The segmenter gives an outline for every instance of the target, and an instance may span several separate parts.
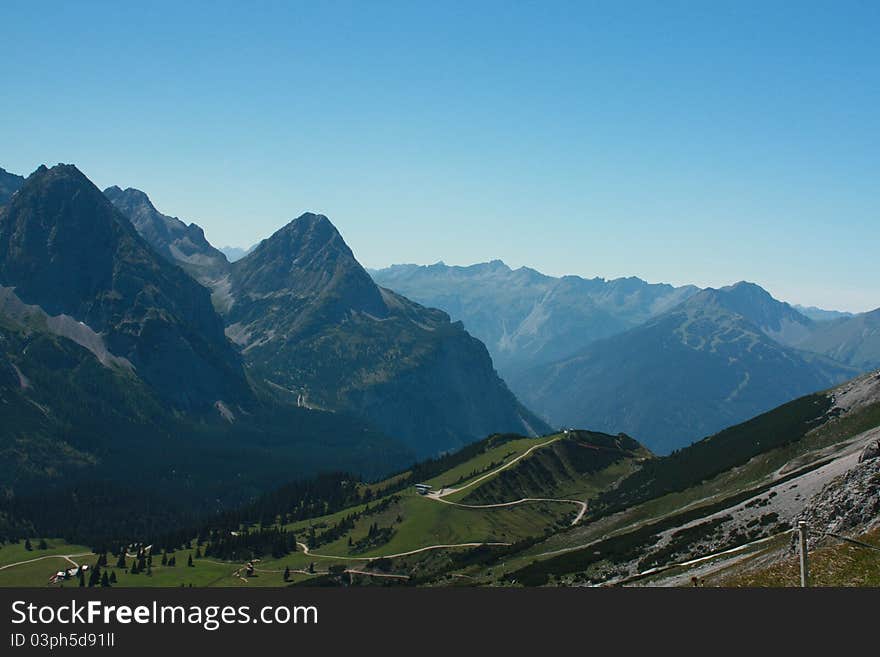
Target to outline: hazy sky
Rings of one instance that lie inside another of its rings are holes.
[[[880,305],[880,3],[744,2],[420,2],[206,3],[192,9],[153,1],[135,9],[94,2],[4,2],[0,10],[3,74],[0,89],[0,167],[26,174],[42,163],[74,162],[98,185],[136,186],[149,194],[160,211],[202,224],[213,244],[248,246],[308,209],[329,215],[363,264],[374,267],[401,262],[466,264],[498,258],[553,274],[615,277],[634,274],[652,281],[719,286],[742,279],[755,280],[786,301],[860,311]]]

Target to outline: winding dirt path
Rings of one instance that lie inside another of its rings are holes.
[[[577,525],[588,510],[587,502],[578,500],[555,498],[524,498],[509,502],[480,505],[472,505],[453,502],[443,498],[474,486],[506,469],[511,467],[537,450],[560,440],[564,437],[559,436],[533,446],[515,458],[493,470],[457,488],[444,489],[438,492],[429,493],[424,497],[446,504],[463,508],[481,509],[509,507],[527,503],[548,502],[576,504],[580,509],[571,524]],[[340,560],[369,562],[384,558],[392,559],[440,549],[472,548],[479,547],[506,547],[512,544],[507,542],[470,542],[454,544],[437,544],[394,554],[366,557],[330,555],[312,552],[305,543],[297,542],[297,546],[304,554],[320,558]],[[49,558],[64,558],[74,565],[79,566],[70,557],[86,556],[91,553],[74,555],[49,555],[0,567],[0,570]],[[378,573],[353,569],[349,569],[344,572],[378,577],[407,578],[409,576]],[[240,577],[241,566],[231,575]],[[221,562],[206,560],[212,563],[221,564]],[[136,557],[135,553],[126,555],[130,557]],[[151,550],[152,544],[144,549]],[[299,570],[290,572],[304,572]]]
[[[47,559],[57,558],[66,560],[70,563],[77,567],[80,565],[72,559],[75,557],[80,557],[92,555],[93,553],[89,552],[87,553],[60,555],[46,555],[32,559],[22,561],[0,566],[0,571],[17,566]]]
[[[444,489],[437,493],[429,493],[425,496],[436,499],[453,494],[471,487],[488,478],[510,467],[536,450],[558,441],[562,439],[563,435],[552,439],[534,446],[530,448],[514,459],[458,488],[454,488]]]
[[[357,574],[374,577],[381,577],[395,579],[401,579],[406,580],[411,579],[409,575],[394,574],[386,573],[380,573],[369,571],[365,571],[354,569],[348,569],[343,572],[353,574]]]
[[[564,436],[559,436],[533,446],[507,463],[457,488],[444,489],[438,492],[429,493],[424,497],[446,504],[463,508],[471,508],[476,509],[509,507],[526,503],[539,502],[553,502],[568,503],[577,505],[581,508],[571,524],[575,525],[582,519],[588,508],[587,502],[577,500],[550,498],[524,498],[510,502],[481,505],[471,505],[454,502],[443,498],[471,487],[500,472],[512,466],[536,450],[560,440]],[[297,546],[302,550],[304,554],[322,558],[349,561],[359,561],[368,562],[384,558],[392,559],[439,549],[471,548],[488,546],[493,547],[506,547],[512,544],[507,542],[472,542],[453,544],[438,544],[394,554],[368,557],[357,557],[321,554],[316,552],[312,552],[305,543],[297,542]],[[383,576],[376,573],[370,573],[351,570],[351,572],[368,575]]]
[[[621,585],[676,568],[686,568],[719,558],[744,552],[752,547],[772,541],[782,536],[791,534],[793,530],[787,530],[782,532],[765,537],[737,546],[699,557],[676,563],[672,563],[659,566],[622,578],[602,583],[602,586],[616,586]]]
[[[430,499],[447,504],[463,508],[480,509],[508,507],[533,502],[550,502],[569,503],[577,505],[581,508],[577,515],[571,523],[572,526],[578,523],[586,512],[588,508],[587,502],[572,499],[550,498],[524,498],[510,502],[476,505],[465,504],[449,501],[440,496],[435,496]]]
[[[363,561],[368,562],[385,558],[389,559],[412,555],[431,550],[489,546],[502,547],[510,546],[512,543],[500,542],[477,542],[453,544],[441,544],[429,546],[395,554],[366,557],[358,557],[342,556],[321,554],[313,552],[303,543],[297,541],[297,546],[303,550],[304,554],[316,557],[349,561]]]
[[[578,500],[557,498],[524,498],[509,502],[478,505],[465,504],[449,501],[444,498],[473,486],[512,466],[529,455],[534,451],[558,441],[565,437],[562,435],[532,447],[514,459],[458,488],[441,489],[440,491],[427,493],[425,497],[439,502],[463,508],[482,509],[507,507],[534,502],[549,502],[568,503],[577,505],[581,508],[571,524],[573,526],[579,523],[588,509],[587,502]]]

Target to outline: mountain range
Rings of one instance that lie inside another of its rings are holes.
[[[204,284],[223,274],[228,264],[226,256],[208,242],[201,227],[193,223],[187,224],[175,217],[169,217],[158,212],[146,194],[139,190],[131,188],[123,190],[116,186],[105,189],[103,194],[127,217],[138,232],[150,245],[154,250],[170,262],[177,264],[198,281]]]
[[[808,318],[817,322],[821,322],[836,319],[852,317],[854,313],[819,308],[815,306],[805,306],[794,303],[793,308]]]
[[[75,166],[59,165],[50,169],[41,167],[28,177],[0,213],[0,476],[5,494],[0,502],[0,523],[25,505],[31,518],[43,513],[82,514],[100,507],[102,523],[179,522],[188,514],[240,503],[270,487],[323,470],[344,469],[380,474],[411,462],[415,453],[371,425],[348,414],[303,409],[277,399],[252,378],[211,303],[210,292],[180,268],[154,250],[120,211]],[[138,500],[134,507],[113,502],[131,496]]]
[[[817,356],[811,356],[776,342],[757,324],[763,320],[779,326],[766,315],[746,317],[740,302],[755,293],[747,283],[720,290],[703,290],[669,312],[663,313],[636,328],[594,343],[573,357],[526,372],[512,384],[536,411],[566,426],[614,427],[638,438],[656,452],[666,453],[807,393],[819,390],[852,377],[857,371]]]
[[[288,455],[253,469],[253,491],[271,478],[319,464],[377,472],[412,458],[437,455],[498,431],[540,435],[559,425],[629,433],[657,452],[667,452],[810,391],[826,387],[880,364],[877,311],[853,316],[806,315],[748,282],[717,290],[649,283],[633,277],[613,280],[547,276],[527,267],[513,270],[500,261],[465,267],[402,265],[367,273],[327,216],[303,213],[233,262],[209,243],[199,226],[159,212],[142,190],[111,187],[101,192],[71,164],[40,168],[27,179],[2,171],[3,208],[0,217],[0,327],[2,331],[1,390],[10,415],[4,445],[33,480],[58,478],[53,453],[68,453],[78,473],[98,472],[132,455],[129,449],[112,456],[105,438],[89,442],[102,423],[121,435],[153,432],[162,442],[184,434],[195,455],[208,437],[223,449],[242,450],[241,435],[251,436],[257,453],[271,443]],[[191,461],[182,479],[196,480],[200,465]],[[322,431],[345,432],[320,446]],[[41,440],[20,442],[28,432]]]
[[[495,372],[487,349],[441,311],[425,308],[375,284],[326,217],[308,213],[288,224],[231,266],[228,282],[223,281],[227,333],[238,346],[250,367],[272,385],[285,390],[302,405],[350,412],[365,418],[423,455],[459,446],[497,430],[543,433],[549,428],[520,404]]]
[[[796,345],[801,348],[819,353],[848,364],[863,371],[880,368],[880,308],[873,311],[847,317],[842,317],[816,325],[813,331]]]
[[[254,247],[244,257],[231,263],[207,242],[200,227],[158,213],[142,191],[112,187],[104,192],[156,250],[212,290],[213,302],[253,378],[267,385],[275,394],[300,407],[354,414],[401,441],[421,457],[461,446],[499,430],[535,434],[550,428],[521,405],[496,373],[486,348],[440,310],[426,308],[375,284],[327,217],[311,213],[303,214]]]
[[[397,265],[370,273],[377,282],[425,305],[441,308],[457,319],[487,345],[499,370],[505,378],[527,369],[571,355],[594,341],[627,330],[676,305],[698,291],[694,286],[675,287],[664,284],[651,284],[634,277],[607,281],[601,278],[585,279],[577,276],[551,277],[526,267],[513,270],[498,259],[490,262],[466,267],[450,266],[440,263],[428,266]]]
[[[386,482],[388,495],[453,463],[442,483],[456,485],[510,457],[512,448],[531,450],[553,441],[514,435],[548,436],[551,425],[595,429],[606,433],[566,431],[553,437],[560,443],[468,497],[485,504],[521,494],[573,495],[581,483],[602,494],[599,512],[646,499],[651,489],[677,491],[683,475],[694,481],[759,454],[765,442],[784,447],[790,437],[777,433],[775,418],[766,432],[740,439],[736,426],[723,439],[682,446],[784,403],[878,366],[878,311],[850,316],[816,312],[810,317],[747,281],[719,289],[651,284],[636,278],[610,280],[547,276],[529,268],[511,269],[498,260],[474,267],[403,266],[367,273],[328,217],[308,212],[297,217],[233,262],[208,242],[200,226],[160,213],[143,191],[113,187],[101,192],[73,165],[57,165],[24,178],[3,172],[0,227],[0,536],[56,530],[91,537],[153,536],[252,501],[283,484],[329,470],[327,508],[343,508],[353,477],[401,473]],[[569,518],[540,510],[528,512],[529,527],[572,525]],[[829,410],[822,393],[794,403],[806,418]],[[671,456],[656,465],[648,449]],[[670,480],[638,474],[670,471]],[[785,405],[768,417],[789,417]],[[492,447],[491,458],[472,446]]]
[[[175,408],[190,408],[221,402],[247,401],[249,390],[240,361],[224,335],[222,322],[213,310],[208,292],[178,267],[159,258],[100,191],[72,165],[38,169],[18,191],[0,221],[0,283],[21,303],[38,307],[49,317],[69,317],[90,329],[97,349],[125,362]],[[59,333],[70,338],[74,334],[59,327]]]
[[[856,374],[880,366],[880,349],[877,344],[877,312],[852,315],[824,312],[819,320],[810,318],[753,283],[742,282],[719,290],[651,284],[636,278],[610,280],[547,276],[527,268],[512,270],[501,261],[464,267],[400,265],[370,272],[377,281],[419,301],[443,308],[486,343],[512,390],[526,404],[554,426],[588,427],[602,431],[625,431],[658,453],[665,453],[808,392],[831,386]]]
[[[521,405],[496,374],[486,348],[441,311],[426,308],[375,285],[327,217],[305,213],[233,264],[207,241],[200,227],[160,213],[142,191],[112,187],[101,193],[74,165],[40,166],[28,179],[7,175],[8,200],[0,214],[0,412],[4,417],[0,439],[7,495],[52,487],[63,500],[71,485],[136,487],[161,483],[162,497],[199,485],[198,505],[214,500],[239,500],[272,484],[319,470],[342,468],[374,475],[466,444],[499,430],[538,434],[550,428]]]

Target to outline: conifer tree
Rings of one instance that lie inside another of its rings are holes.
[[[88,582],[88,587],[91,588],[97,586],[100,582],[100,567],[96,562],[95,566],[90,569],[90,574]]]

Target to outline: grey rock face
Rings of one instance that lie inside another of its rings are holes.
[[[860,462],[858,466],[828,484],[809,501],[805,509],[796,519],[795,525],[802,520],[808,523],[810,534],[810,546],[815,545],[824,540],[826,532],[845,534],[849,532],[869,530],[880,522],[880,459],[873,457]]]
[[[238,344],[253,373],[289,393],[300,405],[350,413],[366,419],[393,437],[400,438],[421,457],[455,448],[495,432],[544,433],[550,428],[520,405],[494,370],[487,349],[442,311],[426,308],[375,284],[327,217],[307,212],[259,244],[249,255],[232,264],[225,293],[227,334]]]
[[[199,282],[206,285],[221,277],[227,272],[229,264],[225,255],[208,242],[202,228],[193,223],[187,224],[175,217],[171,217],[158,212],[144,192],[133,188],[123,190],[114,185],[104,191],[105,196],[129,219],[138,232],[150,245],[153,249],[167,260],[180,266]]]
[[[59,165],[50,169],[41,167],[29,177],[0,216],[0,285],[13,288],[23,304],[38,305],[48,316],[69,316],[101,336],[108,351],[132,364],[138,376],[164,398],[180,408],[210,406],[219,398],[231,402],[249,399],[250,393],[239,357],[224,336],[222,321],[211,305],[209,292],[177,267],[159,257],[108,199],[73,165]]]
[[[12,197],[24,183],[25,177],[14,174],[8,172],[0,167],[0,206],[8,204]]]
[[[880,457],[880,438],[878,440],[868,444],[861,452],[859,458],[859,463],[863,463],[870,460]]]

